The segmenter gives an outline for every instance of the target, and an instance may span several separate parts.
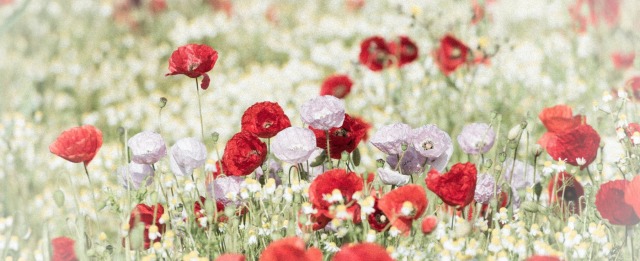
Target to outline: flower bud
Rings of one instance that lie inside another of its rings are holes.
[[[376,160],[377,168],[383,168],[385,163],[386,162],[382,159],[378,159]]]
[[[526,211],[529,212],[533,213],[537,213],[539,211],[538,206],[536,203],[530,201],[526,201],[522,203],[520,207]]]
[[[540,182],[537,182],[534,186],[534,192],[537,198],[539,198],[541,194],[543,188]]]
[[[518,138],[522,130],[521,125],[515,125],[508,133],[507,138],[510,140],[514,140]]]
[[[359,166],[361,161],[361,155],[359,150],[356,146],[356,148],[352,153],[352,159],[353,163],[355,166]]]
[[[214,143],[218,143],[217,142],[219,139],[219,133],[217,132],[213,132],[212,134],[211,132],[211,137]]]
[[[500,152],[498,155],[498,159],[501,163],[505,162],[507,155],[505,152]]]
[[[161,97],[159,103],[159,105],[161,109],[165,107],[167,103],[167,101],[168,101],[166,97]]]
[[[65,202],[65,196],[63,192],[59,189],[54,192],[53,197],[54,201],[59,208],[63,207]]]

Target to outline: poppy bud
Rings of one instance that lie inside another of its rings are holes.
[[[213,132],[212,134],[211,132],[211,137],[214,143],[218,143],[217,142],[219,138],[219,133],[217,132]]]
[[[159,104],[161,109],[165,107],[166,105],[168,100],[166,99],[168,98],[162,97],[160,98],[160,102]]]
[[[507,138],[510,140],[514,140],[519,137],[520,134],[522,130],[521,125],[515,125],[508,133]]]
[[[53,197],[54,201],[59,208],[63,207],[65,202],[65,197],[64,192],[58,189],[54,192]]]
[[[376,160],[377,168],[383,168],[384,166],[385,161],[382,159],[378,159]]]
[[[530,201],[526,201],[521,204],[521,209],[522,207],[525,211],[533,213],[537,213],[539,211],[538,206],[536,203]]]
[[[352,159],[353,163],[355,166],[359,166],[361,161],[361,156],[360,152],[358,148],[356,148],[352,153]]]

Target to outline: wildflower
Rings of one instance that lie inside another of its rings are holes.
[[[439,222],[437,217],[433,216],[428,216],[424,218],[421,224],[421,229],[423,233],[427,235],[432,233],[436,228]]]
[[[49,147],[50,152],[64,159],[74,163],[78,163],[83,162],[86,167],[92,160],[102,145],[102,132],[93,126],[89,125],[83,125],[85,126],[71,128],[61,133],[57,138]]]
[[[380,208],[379,205],[378,201],[374,196],[373,208],[373,212],[369,214],[368,213],[367,219],[370,226],[370,227],[376,231],[380,232],[386,229],[386,228],[390,221],[389,219]]]
[[[406,150],[402,156],[399,154],[395,154],[387,156],[386,161],[392,169],[396,169],[399,161],[400,161],[400,173],[405,175],[409,175],[416,174],[424,172],[425,163],[429,160],[420,154],[412,147],[408,147],[407,152]]]
[[[389,230],[389,235],[392,237],[396,237],[402,233],[402,231],[396,227],[395,226],[391,226],[391,228]]]
[[[389,47],[383,38],[379,36],[373,36],[366,39],[361,43],[360,48],[359,60],[361,64],[365,66],[374,72],[379,71],[390,66],[393,62],[391,58],[392,56],[391,51]]]
[[[375,242],[376,240],[376,232],[373,230],[369,230],[369,232],[367,233],[365,241],[371,243],[371,242]]]
[[[362,213],[368,215],[374,212],[375,212],[374,206],[375,202],[375,198],[373,196],[369,196],[366,198],[358,201],[358,203],[361,207],[361,209]]]
[[[352,195],[357,191],[361,191],[363,187],[363,181],[359,176],[352,172],[347,173],[344,169],[335,169],[326,172],[318,176],[312,183],[309,189],[309,201],[317,208],[327,209],[334,200],[344,199],[343,203],[347,204],[352,201]],[[325,200],[325,195],[330,195],[331,202]]]
[[[348,75],[337,74],[339,75],[333,75],[326,78],[323,82],[321,86],[320,95],[331,95],[336,97],[342,99],[349,94],[353,83]]]
[[[458,143],[464,152],[470,154],[481,154],[486,153],[490,150],[494,143],[495,139],[495,133],[492,128],[488,124],[482,123],[473,123],[463,127],[461,134],[457,136]]]
[[[327,95],[323,96],[318,96],[307,101],[301,106],[300,111],[302,121],[314,129],[323,130],[328,130],[332,128],[336,128],[342,126],[345,116],[345,106],[343,101],[333,96]]]
[[[620,52],[613,52],[610,57],[613,64],[615,68],[619,70],[623,70],[631,67],[635,58],[635,52],[630,52],[626,53]]]
[[[207,152],[204,144],[195,138],[184,138],[177,141],[170,149],[170,166],[173,173],[177,176],[184,176],[191,175],[194,169],[204,165],[207,156]]]
[[[601,185],[596,195],[596,202],[595,200],[596,207],[602,218],[607,219],[611,224],[616,225],[632,226],[640,222],[640,220],[636,214],[633,206],[629,205],[625,202],[625,191],[630,183],[628,180],[613,180],[615,181],[610,181]]]
[[[51,259],[54,261],[69,261],[78,260],[74,248],[75,241],[73,239],[66,237],[59,237],[52,239],[51,243],[53,251]]]
[[[467,56],[470,48],[463,43],[461,41],[450,35],[445,35],[440,41],[440,45],[438,49],[434,52],[434,58],[440,70],[443,74],[448,76],[460,66],[467,63]]]
[[[339,252],[337,252],[332,261],[365,261],[369,260],[384,261],[391,261],[393,260],[386,249],[374,243],[359,243],[357,244],[350,244],[343,246]]]
[[[637,216],[640,217],[640,176],[636,176],[631,180],[633,181],[629,182],[624,191],[624,199],[625,203],[631,206],[634,210]]]
[[[341,250],[340,249],[335,243],[336,242],[324,242],[324,246],[323,249],[328,252],[333,253],[335,253]]]
[[[152,184],[154,176],[154,170],[150,165],[146,164],[139,164],[131,161],[128,165],[119,167],[117,170],[119,183],[125,188],[130,189],[138,189],[142,186],[147,186]]]
[[[253,134],[245,131],[238,132],[226,143],[222,160],[224,170],[227,175],[236,176],[245,176],[250,174],[263,163],[267,155],[267,148],[266,144]]]
[[[565,172],[561,172],[551,179],[548,186],[549,202],[551,203],[556,202],[560,198],[559,204],[563,212],[568,210],[569,213],[581,214],[581,210],[586,208],[586,203],[583,197],[584,195],[584,190],[581,184],[571,175]]]
[[[399,68],[414,61],[418,58],[419,50],[417,46],[413,40],[406,36],[399,36],[396,41],[388,41],[388,47],[390,52],[394,57]]]
[[[136,163],[143,164],[153,164],[159,161],[163,157],[167,154],[165,142],[160,134],[150,131],[144,131],[135,135],[128,140],[127,144],[131,151],[132,156],[131,160]]]
[[[383,183],[389,185],[400,186],[408,184],[410,180],[410,176],[408,175],[403,175],[399,173],[396,171],[382,168],[378,168],[378,176],[382,182]]]
[[[276,157],[281,160],[294,165],[300,163],[307,161],[316,148],[316,137],[313,131],[308,129],[297,127],[289,127],[279,132],[273,139],[271,145],[271,150]]]
[[[183,74],[191,78],[196,78],[202,76],[204,76],[200,87],[205,91],[208,87],[210,79],[207,73],[208,72],[213,69],[218,58],[218,52],[209,46],[206,45],[189,44],[180,47],[172,53],[169,62],[169,72],[164,76]]]
[[[382,127],[375,133],[371,139],[370,143],[384,153],[389,155],[394,154],[399,155],[403,153],[402,146],[407,144],[408,138],[412,128],[408,125],[403,123],[395,123],[397,124],[386,125]]]
[[[429,158],[435,158],[440,156],[453,146],[449,135],[432,124],[429,125],[426,125],[411,131],[409,139],[409,143],[423,156]]]
[[[152,241],[157,241],[160,235],[164,232],[165,226],[164,224],[160,224],[159,219],[164,213],[164,209],[162,205],[158,204],[153,206],[149,206],[144,204],[138,204],[131,213],[128,226],[129,226],[130,231],[139,223],[143,223],[144,227],[144,248],[147,249],[150,247]]]
[[[426,193],[422,187],[417,185],[407,185],[395,189],[386,194],[380,199],[379,206],[380,210],[393,222],[393,225],[403,233],[408,233],[411,228],[411,223],[416,219],[422,216],[428,204]],[[408,206],[411,206],[412,211],[407,213]]]
[[[258,102],[247,109],[242,116],[241,125],[242,131],[246,131],[252,133],[261,138],[270,138],[275,136],[279,132],[286,128],[291,127],[290,121],[278,103],[270,102]]]
[[[479,174],[477,178],[476,186],[474,194],[474,200],[479,203],[484,204],[488,204],[490,200],[494,197],[494,194],[500,194],[501,190],[501,186],[496,186],[494,177],[489,174]]]
[[[305,243],[302,239],[295,237],[290,237],[282,239],[273,242],[268,245],[261,254],[259,260],[264,261],[290,260],[295,261],[318,261],[322,260],[322,254],[319,249],[311,247],[311,248],[305,250]]]
[[[326,133],[323,129],[317,129],[312,126],[310,127],[316,137],[316,146],[323,149],[327,150],[327,132],[329,135],[329,149],[331,158],[336,159],[341,159],[342,153],[346,151],[349,153],[353,152],[363,138],[366,133],[366,126],[349,115],[345,113],[343,122],[341,126],[332,128],[330,128]]]
[[[472,163],[459,163],[452,166],[449,172],[442,175],[438,171],[434,170],[429,171],[428,175],[425,181],[428,188],[440,197],[448,205],[462,208],[468,205],[473,200],[475,192],[477,177],[476,178],[477,173],[476,166]]]

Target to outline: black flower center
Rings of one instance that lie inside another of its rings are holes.
[[[434,148],[434,145],[432,141],[427,141],[422,144],[422,148],[425,150],[429,150]]]
[[[347,135],[347,131],[345,129],[341,128],[337,130],[336,130],[334,134],[335,136],[342,137],[346,137]]]

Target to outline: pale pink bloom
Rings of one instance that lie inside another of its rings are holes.
[[[342,126],[345,116],[345,105],[343,100],[330,95],[326,95],[324,96],[318,96],[307,101],[302,105],[300,110],[302,121],[315,129],[322,130],[328,130],[332,128]]]
[[[400,170],[402,174],[407,175],[418,174],[424,172],[424,168],[427,163],[427,158],[418,153],[414,148],[410,146],[404,153],[402,157],[401,154],[395,154],[387,156],[386,162],[394,169],[396,169],[399,160],[401,157]]]
[[[453,147],[449,147],[445,152],[438,157],[434,158],[427,158],[427,159],[426,163],[430,165],[430,169],[434,169],[440,171],[438,172],[442,172],[446,167],[453,153]]]
[[[425,157],[431,158],[435,158],[439,157],[452,147],[452,143],[451,139],[447,133],[441,130],[436,126],[432,124],[429,124],[416,129],[413,129],[410,134],[409,142],[416,150],[420,154]]]
[[[280,176],[278,176],[278,172],[283,170],[281,163],[273,159],[268,159],[266,165],[268,167],[267,172],[268,174],[266,179],[272,178],[276,181],[276,185],[278,186],[282,184],[282,182]],[[255,171],[256,177],[258,180],[262,177],[263,173],[262,167],[258,167]]]
[[[272,140],[271,149],[272,153],[279,159],[290,164],[298,164],[307,161],[312,153],[316,150],[316,138],[312,130],[306,128],[294,127],[288,127],[277,134]]]
[[[192,175],[193,170],[204,165],[207,157],[207,153],[205,145],[196,138],[184,138],[177,141],[170,149],[170,167],[173,173],[178,176]]]
[[[233,203],[239,203],[240,196],[241,184],[245,178],[241,176],[220,176],[215,178],[214,182],[208,184],[207,188],[207,192],[218,201],[226,205]],[[231,200],[235,198],[235,201]]]
[[[147,186],[153,183],[154,171],[152,167],[148,164],[139,164],[131,161],[128,165],[118,167],[117,171],[119,184],[120,183],[124,188],[128,188],[136,190],[143,186]]]
[[[167,154],[165,142],[164,141],[160,134],[150,131],[144,131],[135,135],[129,139],[127,143],[129,148],[131,149],[132,161],[141,164],[154,164]]]
[[[488,124],[484,123],[473,123],[463,127],[462,132],[457,136],[457,140],[461,148],[465,153],[472,154],[483,154],[488,152],[492,147],[494,143],[495,139],[495,133],[493,129]]]
[[[481,174],[477,176],[476,188],[475,191],[474,200],[482,204],[487,204],[494,196],[494,194],[498,195],[501,191],[500,186],[496,186],[495,180],[493,176],[489,174]]]
[[[380,179],[383,183],[389,185],[400,186],[408,184],[410,180],[410,176],[406,175],[403,175],[396,171],[388,169],[380,168],[378,168],[377,172]]]
[[[402,145],[403,143],[408,145],[407,140],[412,129],[409,125],[402,123],[395,123],[397,124],[386,125],[379,129],[373,136],[369,142],[381,151],[386,154],[402,154]]]

